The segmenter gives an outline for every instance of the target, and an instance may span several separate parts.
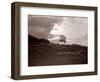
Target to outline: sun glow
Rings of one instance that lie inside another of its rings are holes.
[[[54,25],[50,33],[50,34],[57,35],[62,35],[64,33],[64,29],[62,28],[62,24],[54,24]]]
[[[63,35],[64,31],[63,33],[64,29],[62,28],[62,24],[54,24],[54,25],[48,36],[48,40],[54,43],[59,43],[60,35]]]
[[[51,34],[58,35],[59,33],[59,31],[60,27],[56,24],[54,24],[54,26],[50,33]]]

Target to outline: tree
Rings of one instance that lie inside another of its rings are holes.
[[[64,35],[60,35],[59,42],[63,44],[66,44],[66,37]]]

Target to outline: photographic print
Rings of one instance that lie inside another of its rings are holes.
[[[28,66],[39,66],[56,65],[62,65],[79,64],[87,64],[88,50],[88,18],[86,17],[74,17],[52,16],[42,16],[32,15],[28,15]]]
[[[97,75],[97,30],[97,7],[87,6],[67,5],[55,4],[31,3],[19,2],[15,2],[11,4],[11,78],[16,80],[29,79],[47,78],[62,77],[76,76],[93,75]]]

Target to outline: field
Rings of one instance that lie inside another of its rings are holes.
[[[88,54],[87,49],[87,47],[73,44],[71,45],[63,45],[57,44],[38,42],[40,43],[36,42],[31,43],[33,42],[29,43],[28,48],[28,66],[41,66],[56,65],[72,65],[77,64],[75,65],[80,64],[85,64],[89,63],[87,61],[88,57],[87,54],[88,56],[87,52]]]

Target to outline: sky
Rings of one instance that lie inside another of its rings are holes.
[[[54,43],[58,43],[59,35],[64,35],[66,37],[67,43],[68,44],[77,44],[86,46],[88,45],[87,41],[88,43],[88,18],[86,17],[77,17],[65,16],[67,17],[61,16],[47,16],[43,15],[45,16],[32,15],[28,15],[28,33],[33,36],[41,39],[42,38],[47,39],[51,42]]]

